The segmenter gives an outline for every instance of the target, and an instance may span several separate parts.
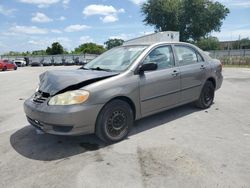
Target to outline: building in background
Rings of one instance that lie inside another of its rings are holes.
[[[164,32],[160,32],[154,33],[147,35],[142,36],[137,38],[131,39],[127,41],[124,42],[124,45],[142,44],[144,43],[161,42],[179,42],[180,37],[180,33],[175,31],[166,31]]]

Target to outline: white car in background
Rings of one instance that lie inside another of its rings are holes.
[[[26,66],[26,62],[24,58],[16,58],[14,61],[17,66],[20,67]]]

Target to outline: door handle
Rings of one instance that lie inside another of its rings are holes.
[[[178,77],[179,72],[175,70],[174,70],[172,74],[172,76],[176,77],[177,75]]]
[[[200,69],[204,70],[205,69],[207,68],[203,65],[201,65]]]

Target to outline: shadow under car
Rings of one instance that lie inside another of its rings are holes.
[[[73,156],[88,151],[93,151],[108,146],[99,139],[94,135],[72,136],[61,136],[46,134],[37,134],[36,129],[31,126],[26,126],[12,134],[10,138],[10,142],[13,148],[20,154],[25,157],[36,160],[47,161],[51,161],[65,158]],[[135,125],[130,132],[128,138],[139,133],[162,125],[198,111],[200,110],[190,105],[187,105],[165,111],[142,119],[135,122]]]

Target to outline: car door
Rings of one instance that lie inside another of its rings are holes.
[[[6,66],[7,70],[11,69],[11,67],[8,60],[4,60],[5,68]]]
[[[140,98],[141,110],[142,116],[148,115],[175,105],[179,102],[180,98],[180,79],[179,68],[175,66],[175,60],[173,52],[171,45],[167,45],[165,46],[159,46],[154,49],[147,55],[143,61],[143,63],[156,63],[158,66],[157,70],[151,71],[147,71],[140,75]]]
[[[204,84],[204,80],[206,77],[206,64],[204,60],[197,50],[189,46],[185,45],[175,45],[174,47],[176,55],[178,61],[178,65],[180,69],[181,85],[181,102],[183,103],[192,101],[198,99],[201,90],[202,84],[203,82]]]
[[[9,61],[8,63],[9,69],[14,69],[14,64],[13,63]]]

